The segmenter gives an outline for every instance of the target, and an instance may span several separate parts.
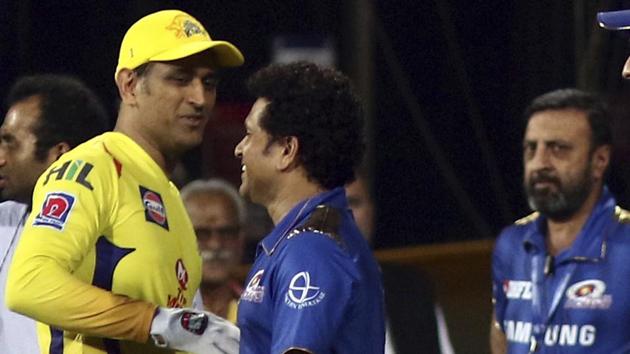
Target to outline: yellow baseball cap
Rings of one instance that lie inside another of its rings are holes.
[[[212,39],[200,22],[190,15],[180,10],[164,10],[147,15],[140,19],[129,28],[122,41],[117,68],[115,74],[115,79],[121,69],[134,69],[143,64],[153,61],[167,61],[179,59],[210,49],[215,53],[215,64],[221,67],[233,67],[242,65],[244,61],[242,53],[231,43],[224,41],[217,41]]]

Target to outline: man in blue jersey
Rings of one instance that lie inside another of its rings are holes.
[[[630,264],[630,214],[617,206],[604,181],[611,154],[611,134],[608,113],[603,103],[592,95],[575,89],[565,89],[551,92],[536,98],[525,111],[527,125],[523,141],[524,185],[529,205],[535,212],[505,229],[498,238],[493,255],[492,270],[494,306],[494,322],[491,327],[491,353],[626,353],[630,351],[630,332],[621,328],[630,316]]]
[[[7,100],[8,111],[0,130],[0,193],[4,201],[0,206],[0,353],[40,353],[37,342],[35,322],[29,318],[8,310],[4,303],[4,288],[9,267],[22,230],[31,207],[31,202],[34,186],[39,175],[63,154],[80,143],[106,130],[108,121],[105,111],[95,94],[78,80],[63,75],[37,75],[20,78],[11,88]]]
[[[248,276],[238,309],[238,325],[241,330],[241,354],[260,353],[383,353],[384,343],[383,291],[377,264],[351,216],[343,186],[354,178],[353,170],[360,162],[363,150],[362,131],[362,110],[347,78],[333,69],[324,69],[305,61],[286,65],[273,65],[258,72],[249,81],[250,91],[258,97],[245,121],[246,135],[235,149],[235,155],[241,160],[242,166],[240,193],[252,201],[265,206],[275,225],[274,230],[258,244],[256,259]]]

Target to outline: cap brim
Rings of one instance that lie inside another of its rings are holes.
[[[600,27],[610,30],[630,30],[630,10],[620,10],[622,11],[599,12],[597,15],[597,20]]]
[[[228,42],[224,41],[205,41],[201,42],[193,42],[184,44],[178,47],[159,54],[149,59],[149,61],[169,61],[183,58],[209,50],[215,53],[214,58],[215,64],[221,67],[234,67],[242,65],[244,62],[244,58],[242,54],[235,46]]]

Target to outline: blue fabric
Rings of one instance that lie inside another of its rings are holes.
[[[597,14],[597,20],[600,26],[607,29],[612,30],[625,30],[630,29],[630,10],[623,10],[619,11],[601,12]]]
[[[319,354],[334,353],[384,353],[384,315],[383,294],[380,272],[369,247],[360,234],[351,216],[343,188],[337,188],[331,191],[320,194],[296,205],[258,246],[257,257],[246,282],[247,286],[241,297],[238,312],[238,325],[241,329],[241,354],[265,353],[282,353],[294,347]],[[316,232],[308,231],[291,234],[292,230],[306,221],[318,205],[327,205],[340,211],[342,216],[338,240]]]
[[[630,330],[626,328],[630,314],[630,231],[630,224],[620,222],[615,214],[615,200],[606,187],[602,196],[572,246],[557,255],[546,273],[544,264],[547,257],[545,242],[545,218],[541,216],[506,228],[498,238],[493,255],[492,271],[496,318],[506,334],[508,341],[508,353],[528,353],[532,336],[538,338],[539,350],[535,353],[630,353]]]

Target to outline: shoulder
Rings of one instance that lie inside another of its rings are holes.
[[[41,185],[74,182],[87,188],[93,190],[95,184],[99,184],[111,179],[116,176],[116,165],[113,156],[108,152],[100,135],[80,145],[63,155],[48,168],[40,178]]]
[[[614,217],[617,222],[621,224],[623,224],[630,225],[630,212],[618,206],[616,206],[614,212]]]
[[[349,256],[348,249],[341,225],[341,220],[343,216],[339,210],[328,206],[320,205],[310,214],[305,222],[291,231],[283,242],[279,256],[284,266],[291,268],[296,267],[312,267],[320,269],[330,269],[338,267],[351,268],[348,263],[352,261]]]
[[[624,252],[630,252],[630,212],[618,206],[614,208],[613,218],[612,222],[614,226],[612,233],[607,239],[609,243],[614,244],[619,250],[624,249]]]
[[[522,244],[525,234],[535,227],[535,223],[541,215],[537,211],[531,214],[517,220],[512,224],[503,229],[496,240],[494,253],[497,254],[504,252],[513,252],[515,246]]]
[[[303,224],[293,229],[287,237],[288,241],[295,240],[292,242],[288,242],[289,248],[292,243],[308,243],[314,245],[322,244],[322,246],[335,244],[341,248],[345,248],[345,242],[341,234],[342,213],[339,209],[326,205],[318,205],[308,216]]]

